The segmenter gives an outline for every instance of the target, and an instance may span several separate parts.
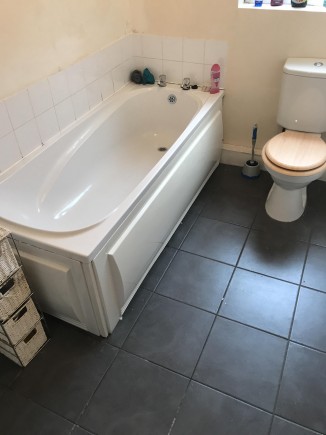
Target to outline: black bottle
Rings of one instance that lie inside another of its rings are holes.
[[[302,8],[307,6],[307,0],[291,0],[291,6],[295,8]]]

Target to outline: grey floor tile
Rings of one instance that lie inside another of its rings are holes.
[[[167,298],[154,294],[138,320],[135,326],[124,344],[123,348],[142,357],[171,369],[186,376],[191,376],[203,347],[208,334],[214,319],[214,315]]]
[[[200,217],[194,225],[183,243],[181,248],[186,251],[216,260],[228,263],[232,265],[236,264],[248,234],[248,229],[234,225]]]
[[[318,246],[311,245],[309,249],[308,255],[305,268],[302,282],[305,286],[309,287],[326,292],[326,270],[325,266],[326,262],[326,248]]]
[[[80,422],[81,426],[100,435],[124,435],[128,434],[137,435],[168,435],[174,416],[188,384],[187,379],[149,362],[121,351],[93,397]]]
[[[320,199],[326,197],[326,184],[325,182],[320,180],[316,180],[308,185],[307,190],[307,197],[308,206],[316,210],[316,212],[321,213],[326,211],[326,206],[325,202]]]
[[[195,255],[184,252],[178,252],[157,288],[156,292],[172,298],[209,311],[216,313],[231,276],[234,267],[227,265]]]
[[[141,287],[150,291],[154,291],[155,288],[164,274],[166,270],[176,253],[176,249],[170,247],[166,247],[162,252],[152,267],[143,281]]]
[[[253,221],[261,201],[258,201],[256,196],[243,195],[242,193],[237,191],[223,188],[218,188],[211,197],[201,213],[201,216],[206,218],[218,220],[224,222],[231,223],[247,227],[250,227]]]
[[[192,381],[191,383],[176,419],[171,435],[215,435],[219,434],[224,435],[267,435],[271,420],[271,415],[223,394]]]
[[[311,238],[311,243],[321,246],[326,247],[326,216],[321,219],[320,220],[318,216],[318,219],[313,226]]]
[[[275,417],[273,423],[271,433],[270,435],[319,435],[315,432],[307,429],[297,425],[295,423],[289,422],[285,420],[278,417]]]
[[[197,219],[198,218],[197,214],[192,213],[188,212],[185,216],[175,232],[169,241],[167,245],[169,247],[176,248],[174,249],[179,249],[182,243],[193,225]]]
[[[265,204],[263,204],[256,216],[253,224],[252,228],[260,231],[264,231],[273,234],[277,237],[281,236],[287,239],[291,239],[295,240],[308,242],[310,237],[313,219],[310,213],[306,211],[301,218],[293,222],[283,222],[277,221],[273,219],[268,216],[265,210]]]
[[[108,342],[114,346],[121,347],[126,339],[149,298],[153,294],[149,291],[141,288],[139,288],[122,317],[122,320],[120,320],[113,332],[108,338]]]
[[[12,389],[28,397],[37,403],[72,421],[76,420],[87,401],[93,393],[116,355],[118,350],[107,344],[106,340],[91,335],[68,325],[63,325],[54,331],[53,338],[27,367],[14,383]]]
[[[194,374],[194,379],[228,394],[269,411],[273,410],[285,355],[286,345],[286,340],[279,338],[258,330],[221,318],[217,318]]]
[[[228,189],[232,192],[237,192],[243,196],[255,196],[263,199],[267,197],[267,194],[272,184],[272,180],[269,174],[265,171],[261,171],[259,178],[253,179],[249,179],[242,176],[242,167],[229,165],[220,164],[208,181],[205,187],[206,190],[214,191],[220,188]]]
[[[300,283],[307,248],[307,244],[303,242],[294,241],[274,234],[257,231],[251,231],[240,259],[239,266],[246,269],[295,283]]]
[[[5,355],[0,354],[0,386],[11,386],[15,379],[23,370],[22,368],[17,365],[12,361],[4,356]]]
[[[230,283],[227,293],[220,310],[219,314],[226,317],[281,336],[288,337],[293,316],[296,299],[298,291],[298,286],[251,272],[237,269]]]
[[[35,403],[31,400],[27,399],[12,391],[8,390],[5,395],[0,400],[0,415],[1,427],[0,432],[4,435],[69,435],[73,426],[73,423],[69,422],[63,418]]]
[[[292,343],[290,343],[279,394],[276,410],[277,414],[287,419],[297,423],[307,428],[324,433],[326,432],[325,404],[326,402],[326,354]]]
[[[326,312],[326,293],[323,293],[305,288],[301,288],[299,297],[292,331],[291,336],[291,340],[296,341],[300,343],[317,349],[326,352],[326,330],[325,326]]]
[[[75,426],[72,432],[71,431],[71,435],[94,435],[91,432],[87,431],[84,429],[78,426]]]

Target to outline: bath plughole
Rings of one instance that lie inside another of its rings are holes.
[[[144,277],[162,250],[210,175],[219,163],[222,147],[222,106],[223,92],[216,95],[192,90],[185,92],[175,85],[140,87],[131,83],[72,127],[60,138],[47,144],[42,152],[16,166],[10,173],[0,179],[0,198],[8,206],[1,212],[0,225],[9,228],[14,235],[31,287],[35,292],[44,311],[95,334],[106,336],[113,330]],[[176,104],[167,104],[172,95]]]

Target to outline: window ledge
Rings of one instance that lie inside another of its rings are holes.
[[[264,4],[260,7],[256,7],[252,4],[243,3],[243,1],[239,0],[238,4],[238,8],[241,9],[262,10],[284,11],[301,12],[326,12],[326,7],[318,6],[310,6],[308,5],[304,8],[294,8],[290,5],[288,4],[284,4],[281,6],[272,6],[269,4]]]

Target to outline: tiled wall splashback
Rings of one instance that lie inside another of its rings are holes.
[[[227,44],[223,41],[194,39],[133,34],[125,37],[65,69],[38,82],[10,97],[0,101],[0,172],[4,171],[36,149],[46,144],[49,139],[61,134],[64,129],[124,86],[128,81],[131,70],[149,67],[156,79],[160,73],[166,74],[168,82],[181,83],[183,77],[190,77],[193,84],[208,84],[211,65],[218,62],[221,66],[221,86],[223,87],[226,70]]]

